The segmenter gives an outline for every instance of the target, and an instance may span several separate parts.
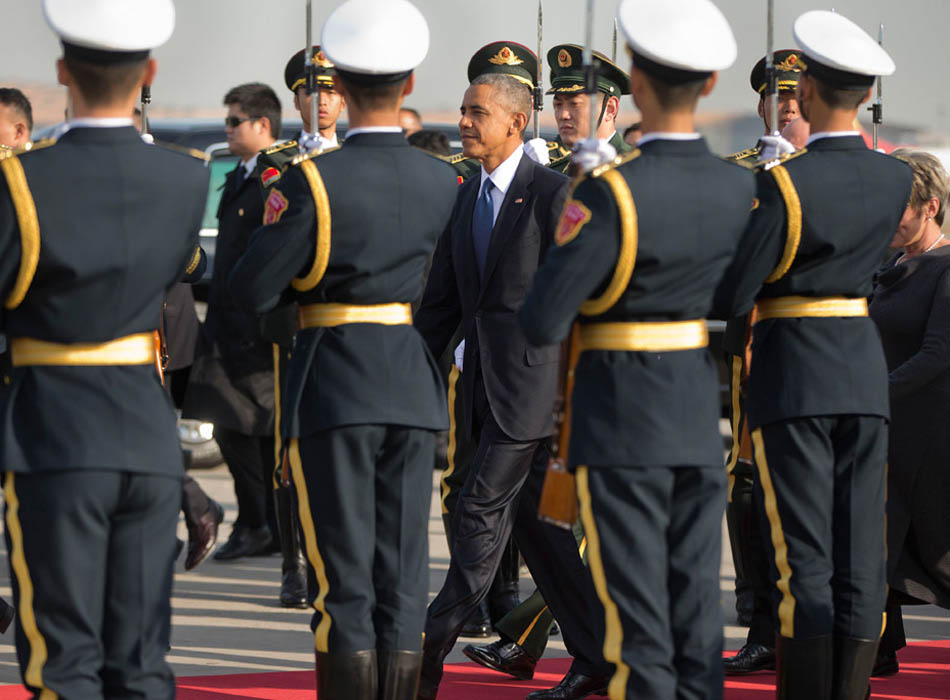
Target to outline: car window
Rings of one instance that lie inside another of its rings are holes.
[[[210,173],[210,183],[209,190],[202,227],[208,229],[218,229],[217,212],[227,174],[234,169],[238,159],[235,155],[214,159],[209,163]]]

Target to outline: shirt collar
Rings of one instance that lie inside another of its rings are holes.
[[[250,177],[257,163],[259,152],[257,152],[251,158],[246,161],[242,163],[242,165],[245,171],[244,176],[245,178]]]
[[[650,132],[641,137],[637,142],[637,148],[648,142],[656,140],[685,141],[699,140],[701,137],[699,133],[667,132],[655,131],[657,132]]]
[[[122,118],[118,117],[108,118],[102,118],[86,117],[84,118],[76,118],[70,119],[67,123],[67,129],[78,128],[111,128],[133,126],[132,118]]]
[[[820,132],[812,133],[806,143],[806,147],[814,141],[824,138],[833,138],[844,137],[861,136],[860,132],[856,130],[847,130],[849,131]]]
[[[485,170],[483,165],[481,168],[481,175],[480,188],[484,186],[485,180],[490,178],[493,184],[502,194],[506,194],[512,182],[522,158],[524,152],[523,145],[519,145],[512,154],[489,174]]]
[[[364,133],[402,133],[403,129],[399,126],[376,126],[374,127],[363,127],[351,128],[346,132],[345,139],[348,139],[356,135]]]

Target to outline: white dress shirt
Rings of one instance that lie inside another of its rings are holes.
[[[502,204],[524,154],[523,146],[519,145],[512,154],[489,174],[482,165],[480,182],[479,197],[483,194],[486,180],[490,178],[495,188],[491,191],[493,206],[493,224],[497,220]]]
[[[860,132],[856,130],[850,130],[846,131],[822,132],[812,133],[806,143],[806,147],[814,141],[824,138],[831,138],[855,136],[861,136]]]

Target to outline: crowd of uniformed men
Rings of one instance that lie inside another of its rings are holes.
[[[537,99],[538,56],[520,43],[493,41],[472,54],[459,124],[462,154],[438,157],[409,146],[401,125],[419,116],[400,107],[430,46],[427,21],[408,0],[346,0],[329,15],[319,45],[290,58],[284,76],[304,123],[299,139],[280,143],[280,101],[265,84],[239,85],[226,95],[228,144],[241,161],[225,183],[204,349],[193,368],[184,412],[211,421],[235,481],[239,516],[217,559],[283,551],[282,605],[312,605],[319,698],[436,698],[444,659],[460,634],[501,632],[495,643],[464,648],[473,660],[518,678],[530,678],[556,620],[574,661],[562,682],[528,698],[721,698],[724,675],[776,667],[777,698],[860,700],[868,693],[885,603],[884,486],[888,402],[885,363],[866,305],[871,278],[908,204],[912,176],[904,163],[869,149],[852,125],[876,77],[894,72],[889,55],[840,13],[807,12],[793,26],[799,49],[774,52],[776,92],[770,95],[765,58],[750,74],[766,134],[758,146],[725,159],[714,156],[694,127],[694,111],[738,53],[728,22],[710,0],[623,0],[616,18],[628,48],[628,72],[599,52],[588,84],[583,46],[563,43],[546,52],[560,138],[523,140]],[[0,330],[8,340],[0,421],[7,542],[17,615],[16,647],[24,684],[39,698],[174,697],[174,680],[167,662],[172,570],[182,474],[174,414],[162,385],[162,300],[175,285],[200,279],[206,262],[197,240],[209,180],[203,162],[140,138],[129,115],[157,69],[149,51],[167,40],[175,26],[172,0],[43,0],[47,21],[63,42],[57,77],[70,93],[70,118],[53,139],[0,153]],[[452,559],[444,586],[428,607],[427,525],[436,432],[451,428],[441,498]],[[751,623],[748,644],[724,663],[719,595],[720,523],[725,506],[736,565],[739,615]],[[715,362],[707,350],[706,318],[727,319],[734,443],[723,472]],[[29,102],[0,91],[0,141],[17,148],[30,140]],[[209,553],[222,512],[208,499],[189,522],[191,567]],[[572,531],[538,518],[539,503],[565,479],[580,516]],[[615,131],[623,97],[630,94],[643,117],[631,146]],[[518,603],[519,550],[539,590]],[[345,106],[350,125],[341,145],[335,122]],[[318,124],[310,123],[310,100],[319,99]],[[548,469],[555,457],[575,475]]]

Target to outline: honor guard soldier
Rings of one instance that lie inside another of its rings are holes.
[[[750,76],[750,85],[759,97],[757,111],[764,124],[764,132],[766,136],[776,132],[780,132],[791,122],[800,117],[800,109],[797,101],[796,90],[802,68],[800,51],[788,49],[773,52],[773,59],[778,91],[778,101],[777,108],[778,122],[775,126],[769,123],[769,116],[771,112],[771,96],[765,93],[768,87],[766,72],[766,57],[761,58],[752,69]],[[752,147],[726,157],[754,169],[757,164],[757,160],[761,152],[761,144]]]
[[[643,117],[643,136],[635,151],[593,171],[577,183],[561,217],[555,241],[518,316],[531,343],[554,343],[572,336],[577,359],[571,403],[571,440],[568,461],[574,469],[591,574],[607,615],[604,654],[615,670],[608,689],[611,698],[722,697],[722,677],[719,572],[724,491],[716,370],[708,351],[704,317],[711,311],[714,293],[743,233],[755,192],[752,172],[715,157],[694,128],[694,112],[699,98],[712,92],[719,71],[733,64],[738,49],[727,21],[710,0],[624,0],[617,15],[632,55],[631,91]]]
[[[204,260],[197,243],[207,195],[208,172],[201,161],[143,143],[130,118],[141,86],[152,82],[157,67],[149,51],[169,39],[175,22],[171,0],[139,0],[130,11],[128,0],[44,0],[45,19],[62,40],[63,56],[57,63],[58,80],[67,87],[73,108],[72,119],[58,141],[0,161],[0,292],[6,306],[0,330],[10,338],[13,365],[9,395],[0,408],[7,534],[15,604],[18,609],[17,654],[25,686],[38,698],[171,697],[175,692],[172,672],[164,658],[169,643],[171,582],[183,465],[175,417],[161,383],[157,339],[164,294],[179,278],[200,276]]]
[[[583,47],[572,44],[553,46],[547,53],[547,60],[550,67],[551,87],[547,94],[553,95],[553,109],[559,132],[558,142],[563,145],[566,155],[551,160],[550,167],[566,174],[571,162],[571,150],[576,142],[587,137],[590,131],[590,95],[584,93],[585,71],[583,63]],[[629,76],[599,51],[593,53],[596,70],[598,95],[602,100],[598,113],[597,138],[606,140],[618,156],[633,151],[616,130],[615,124],[619,109],[621,96],[629,94]]]
[[[533,96],[538,74],[538,57],[533,51],[524,45],[508,41],[497,41],[485,45],[473,54],[467,68],[467,76],[470,83],[480,75],[491,74],[507,75],[522,83]],[[562,158],[571,153],[558,141],[546,141],[542,139],[533,139],[526,143],[525,152],[533,159],[543,164]],[[481,165],[477,159],[459,153],[448,159],[458,173],[460,183],[471,176],[480,173]]]
[[[416,697],[428,585],[427,530],[436,431],[447,428],[444,392],[436,368],[411,320],[410,303],[421,295],[426,264],[450,215],[458,187],[450,166],[409,146],[399,126],[399,105],[414,86],[414,69],[428,52],[429,29],[421,13],[406,0],[349,0],[332,12],[322,31],[321,46],[336,67],[335,86],[347,101],[351,127],[343,147],[292,165],[268,195],[263,222],[231,276],[231,292],[250,310],[263,312],[288,299],[300,303],[299,323],[282,404],[282,435],[297,494],[306,553],[316,584],[311,592],[318,695],[326,698],[411,700]]]
[[[746,406],[767,520],[778,629],[776,648],[778,698],[861,700],[865,696],[879,638],[886,595],[884,497],[888,404],[887,371],[878,333],[866,313],[873,277],[903,214],[910,195],[912,175],[906,164],[868,149],[853,123],[860,105],[868,99],[875,76],[892,74],[895,65],[886,52],[854,23],[836,12],[805,12],[794,24],[794,36],[802,51],[798,103],[813,132],[804,150],[765,165],[758,173],[758,199],[748,231],[723,288],[725,294],[736,294],[732,311],[746,313],[756,298],[752,361],[746,391]]]
[[[749,430],[744,410],[744,388],[748,375],[748,347],[751,340],[751,317],[746,315],[728,320],[723,343],[726,361],[730,371],[730,417],[733,441],[727,464],[727,523],[736,574],[736,608],[740,623],[750,627],[745,644],[737,655],[723,660],[726,674],[741,674],[774,668],[774,641],[775,633],[771,610],[771,586],[768,579],[769,560],[759,523],[758,513],[762,511],[761,490],[754,486],[757,479]],[[801,116],[795,92],[801,73],[801,53],[796,50],[780,50],[773,53],[778,92],[778,131]],[[771,96],[766,94],[767,84],[764,57],[754,65],[750,75],[750,84],[759,97],[757,111],[763,122],[765,135],[773,134],[773,129],[769,122]],[[751,168],[757,164],[761,147],[757,146],[731,155],[729,159]]]

